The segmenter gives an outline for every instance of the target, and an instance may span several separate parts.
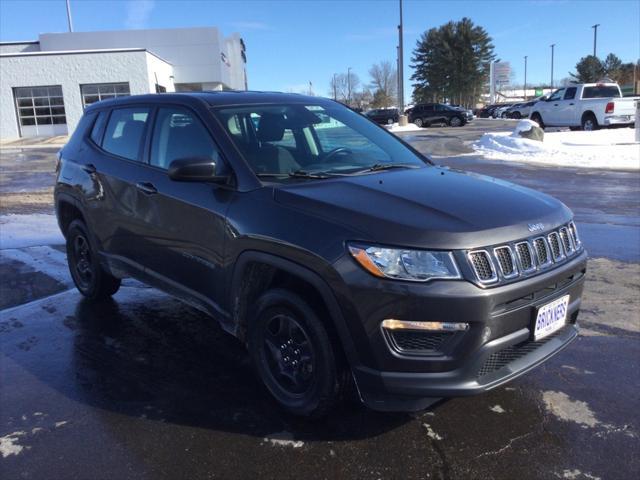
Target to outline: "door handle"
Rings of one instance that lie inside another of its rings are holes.
[[[136,188],[143,193],[147,195],[152,195],[157,193],[157,191],[156,187],[152,184],[148,182],[139,182],[137,183],[136,184]]]
[[[554,106],[558,106],[557,102],[555,105],[554,103]]]
[[[83,171],[89,174],[92,174],[96,173],[97,169],[96,169],[95,165],[91,164],[85,164],[87,165],[82,165],[81,167]]]
[[[571,106],[572,106],[575,104],[573,103],[568,104]]]

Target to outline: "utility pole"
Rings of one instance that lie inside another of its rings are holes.
[[[527,62],[528,56],[524,56],[524,98],[525,102],[526,102],[528,98],[527,95]]]
[[[552,44],[551,46],[550,44],[551,50],[551,87],[553,90],[554,82],[554,49],[556,44]]]
[[[592,28],[594,29],[593,49],[593,56],[596,57],[596,53],[597,37],[597,30],[600,25],[601,24],[596,24],[591,27]]]
[[[71,14],[70,4],[70,0],[66,0],[66,4],[67,14],[68,24],[69,32],[73,32],[73,26]]]
[[[347,105],[350,106],[351,104],[351,77],[350,75],[351,67],[348,67],[347,80],[348,94],[347,101]]]
[[[337,86],[336,73],[334,73],[333,76],[333,93],[334,101],[337,101]]]
[[[399,38],[398,49],[398,62],[399,66],[398,71],[398,96],[399,126],[407,126],[407,118],[404,112],[404,96],[403,73],[403,67],[404,63],[403,58],[403,4],[402,0],[399,0],[399,11],[400,21],[398,27]]]

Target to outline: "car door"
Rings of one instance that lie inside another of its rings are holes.
[[[222,281],[226,212],[234,191],[229,187],[212,183],[172,181],[167,173],[172,161],[185,158],[204,157],[214,160],[220,171],[226,167],[211,133],[197,113],[186,107],[168,105],[157,108],[150,140],[147,147],[148,162],[137,182],[142,188],[139,192],[139,214],[144,223],[146,246],[145,263],[146,273],[163,287],[217,309],[223,298],[225,285]]]
[[[85,210],[92,231],[100,244],[102,251],[121,263],[131,274],[142,270],[142,257],[145,251],[144,240],[141,235],[144,231],[144,221],[139,217],[140,205],[140,198],[136,183],[143,169],[142,156],[145,135],[152,109],[148,106],[132,105],[124,106],[100,113],[91,135],[91,143],[94,150],[90,163],[82,166],[95,180],[94,194],[86,201]]]
[[[542,115],[543,121],[546,125],[559,125],[561,120],[560,113],[560,103],[564,97],[565,87],[557,90],[546,100],[544,108],[544,114]]]
[[[558,103],[557,114],[557,125],[566,126],[580,125],[579,118],[576,122],[576,117],[575,98],[577,90],[577,87],[567,87],[565,91],[562,99],[554,103]]]

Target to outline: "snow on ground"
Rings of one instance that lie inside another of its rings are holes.
[[[419,131],[423,129],[421,128],[412,123],[409,123],[405,126],[401,126],[400,127],[398,123],[393,123],[393,124],[383,126],[386,128],[390,131],[394,133],[399,132],[406,132]]]
[[[545,133],[543,142],[522,138],[515,133],[502,132],[496,133],[486,133],[476,142],[472,145],[475,151],[488,159],[578,167],[635,170],[640,170],[640,144],[634,142],[634,128],[621,128],[619,129],[604,129],[596,131],[568,131]]]
[[[30,214],[26,215],[12,214],[0,216],[0,249],[18,248],[47,245],[64,244],[64,238],[58,226],[55,215],[45,214]]]

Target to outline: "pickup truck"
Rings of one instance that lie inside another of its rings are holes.
[[[573,129],[596,130],[602,127],[609,127],[617,125],[633,125],[635,112],[634,98],[624,98],[617,83],[585,83],[560,88],[554,92],[544,101],[539,101],[532,108],[530,118],[542,127],[549,126],[565,126]]]

